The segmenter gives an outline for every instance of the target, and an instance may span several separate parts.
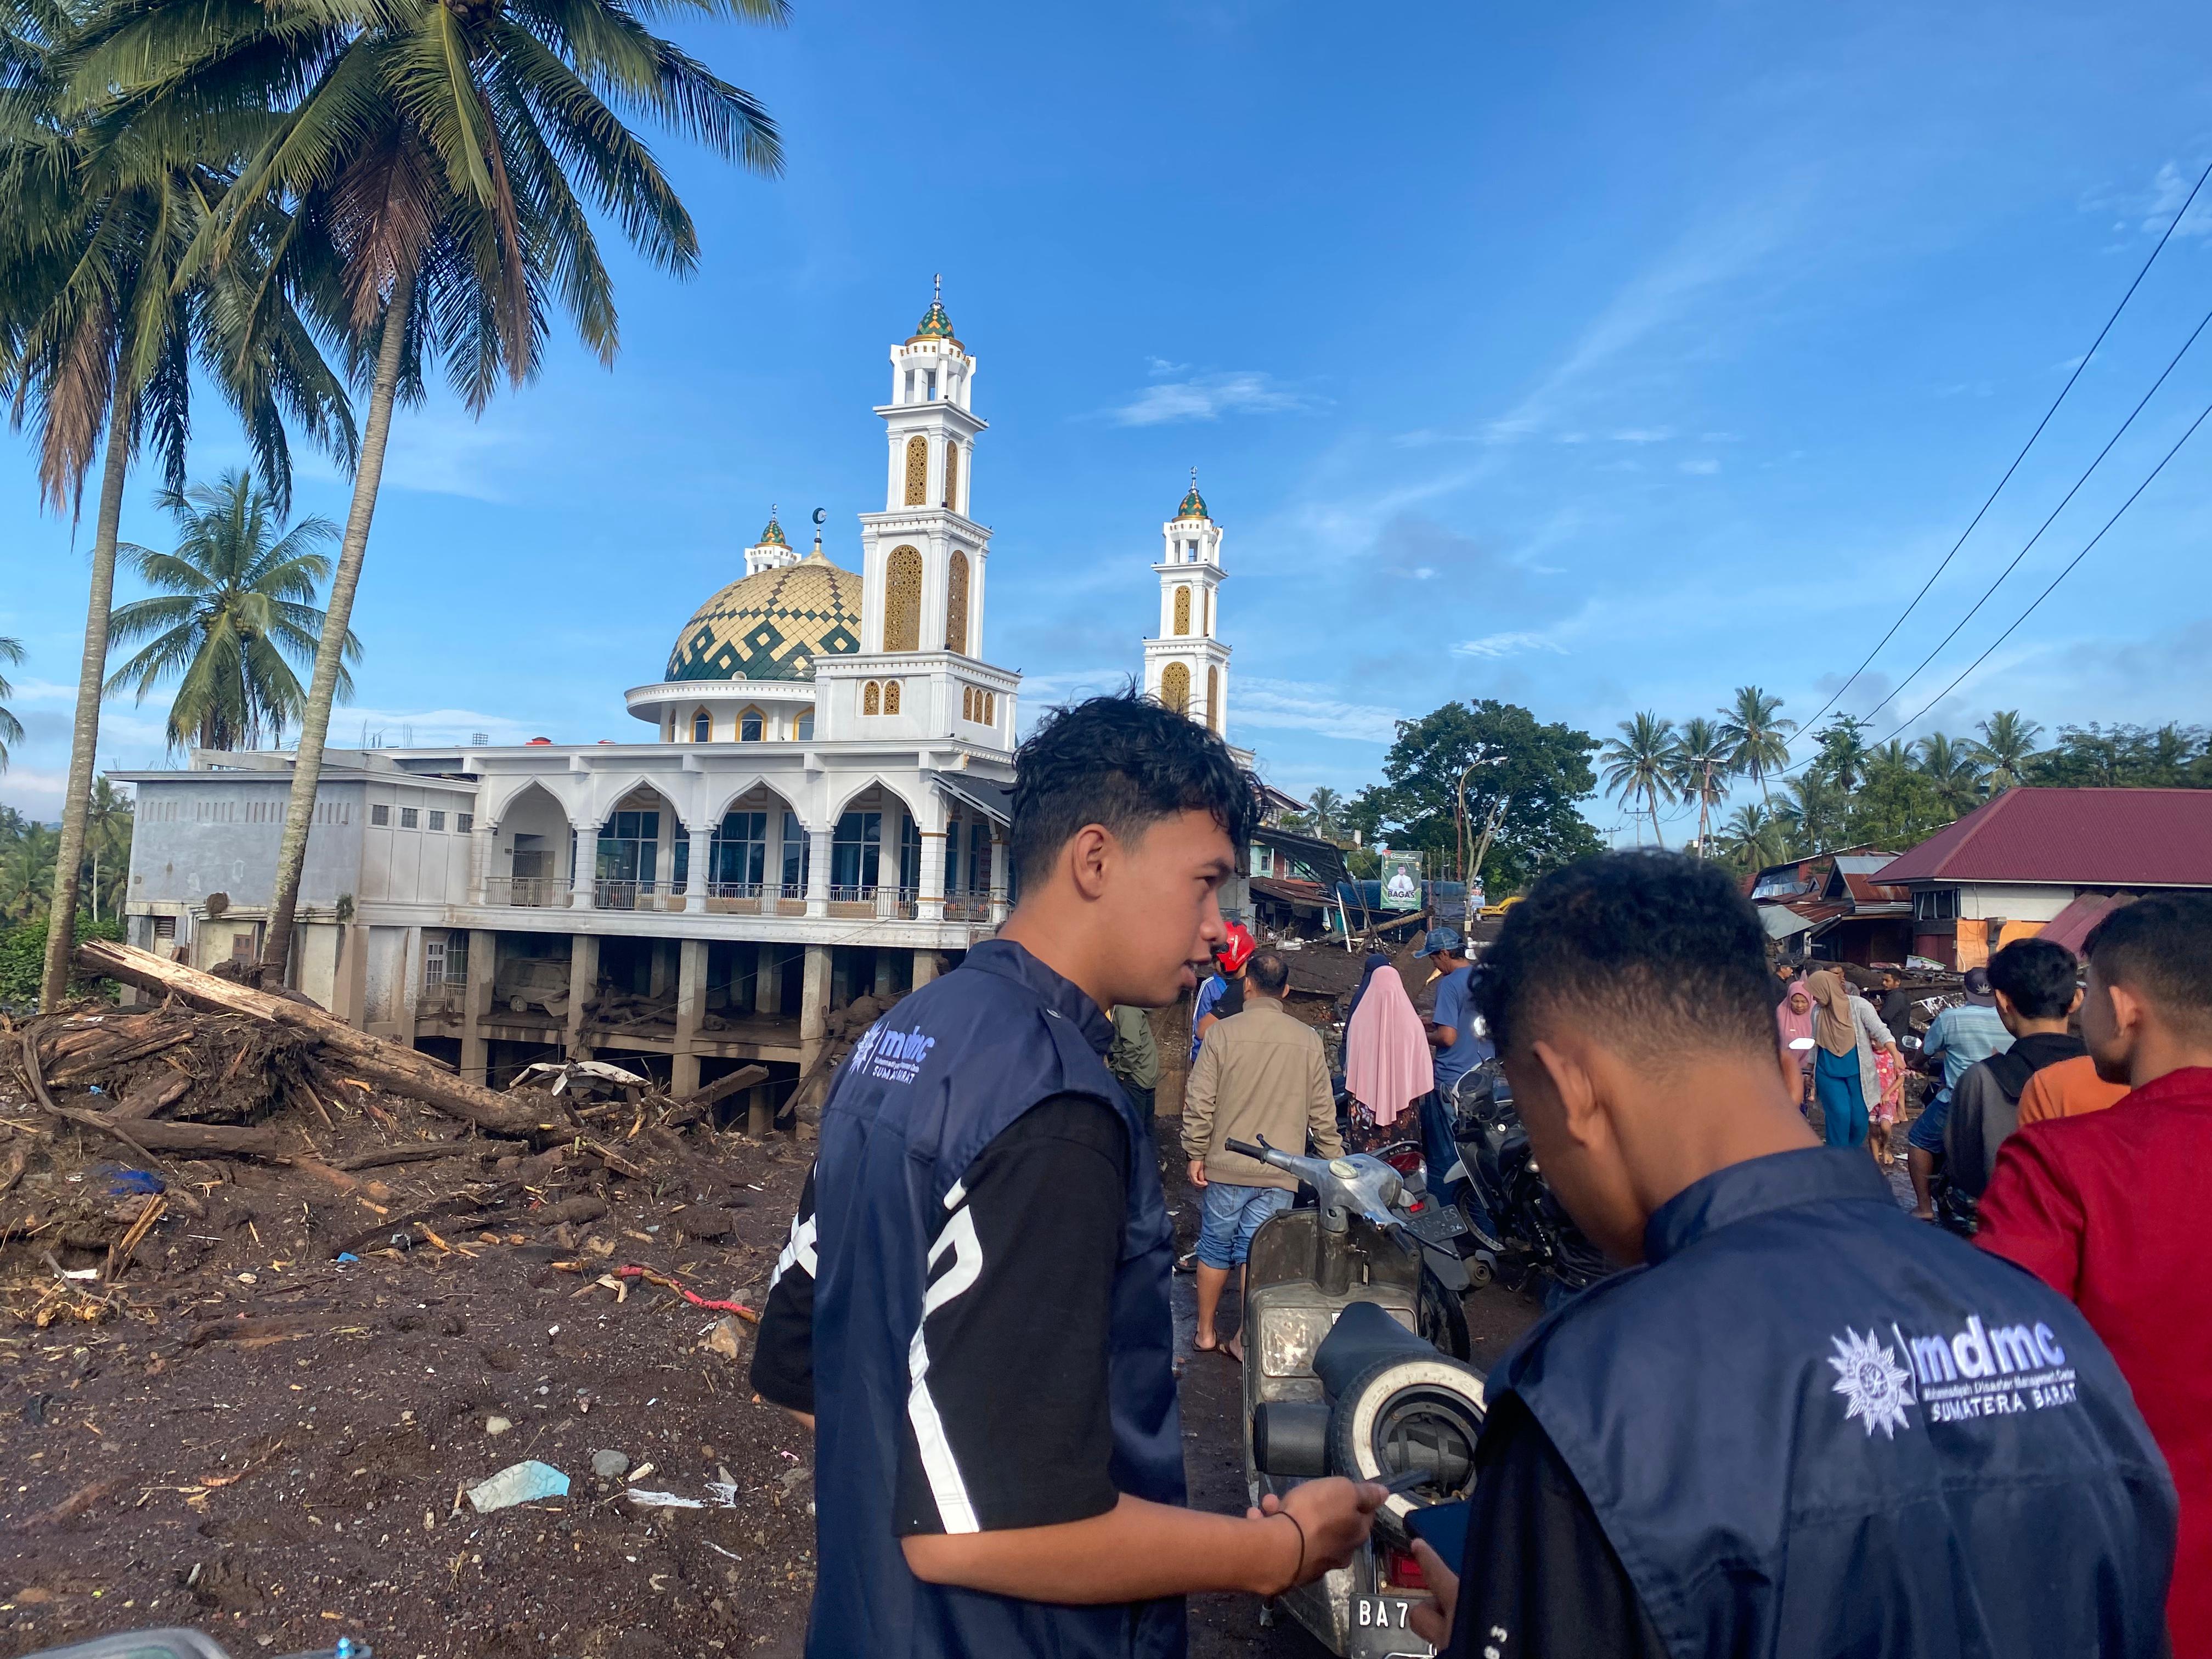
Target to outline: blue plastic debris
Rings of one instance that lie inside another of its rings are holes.
[[[479,1514],[542,1499],[568,1496],[570,1479],[560,1470],[537,1460],[526,1460],[506,1468],[467,1492],[468,1499]]]
[[[159,1194],[166,1189],[166,1180],[158,1173],[127,1168],[118,1168],[112,1173],[107,1190],[111,1196]]]
[[[359,1259],[356,1255],[349,1252],[345,1252],[340,1254],[336,1259],[338,1263],[357,1263]]]

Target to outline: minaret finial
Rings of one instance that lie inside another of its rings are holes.
[[[933,302],[941,303],[941,273],[933,273]]]

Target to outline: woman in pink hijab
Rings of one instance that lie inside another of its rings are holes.
[[[1345,1037],[1346,1087],[1355,1102],[1346,1141],[1352,1150],[1364,1150],[1405,1136],[1419,1137],[1417,1103],[1435,1088],[1434,1065],[1424,1026],[1395,967],[1377,966],[1352,1012]]]
[[[1783,1001],[1777,1006],[1776,1012],[1780,1045],[1797,1066],[1802,1085],[1799,1103],[1802,1107],[1809,1092],[1813,1049],[1809,1047],[1799,1050],[1793,1046],[1796,1040],[1814,1038],[1814,1015],[1811,999],[1801,977],[1787,986]]]

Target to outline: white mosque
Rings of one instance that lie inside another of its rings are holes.
[[[910,337],[890,348],[884,508],[860,515],[861,571],[831,563],[819,539],[802,556],[772,513],[739,577],[711,596],[682,628],[661,678],[624,694],[629,711],[652,732],[636,742],[328,751],[303,881],[292,961],[296,988],[364,1028],[444,1055],[471,1079],[500,1083],[532,1060],[598,1054],[655,1070],[679,1093],[750,1062],[771,1069],[757,1105],[785,1091],[820,1047],[830,1012],[866,991],[908,989],[994,929],[1008,908],[1007,820],[1020,676],[987,659],[988,528],[972,517],[975,442],[988,428],[971,402],[978,364],[935,300]],[[293,758],[289,753],[193,751],[188,769],[118,774],[139,792],[127,911],[131,941],[205,965],[259,952]],[[1218,639],[1221,538],[1194,478],[1174,518],[1163,526],[1158,636],[1143,641],[1144,688],[1218,731],[1225,729],[1231,650]]]

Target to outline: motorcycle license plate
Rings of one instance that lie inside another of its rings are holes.
[[[1410,1613],[1419,1598],[1368,1595],[1351,1597],[1352,1641],[1349,1654],[1382,1659],[1386,1656],[1433,1656],[1437,1650],[1416,1634],[1408,1623]]]

